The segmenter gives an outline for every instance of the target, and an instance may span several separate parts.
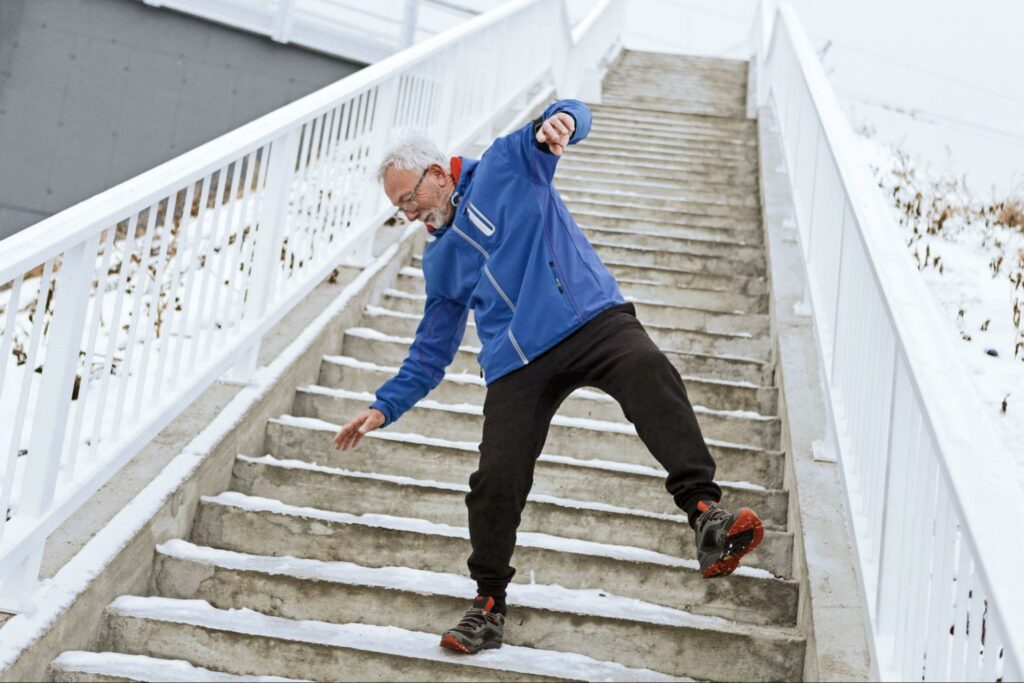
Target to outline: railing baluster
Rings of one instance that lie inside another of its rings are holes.
[[[62,477],[69,483],[74,477],[81,432],[85,417],[91,385],[91,370],[99,331],[103,314],[103,304],[107,276],[116,242],[116,225],[105,232],[107,239],[103,244],[103,257],[100,268],[96,275],[96,296],[92,298],[92,319],[88,338],[85,345],[86,355],[83,362],[82,373],[71,431],[71,437],[65,442],[65,464]]]

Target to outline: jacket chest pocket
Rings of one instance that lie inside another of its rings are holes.
[[[472,201],[468,201],[466,207],[466,216],[475,228],[481,232],[484,236],[489,237],[493,236],[497,229],[495,223],[488,218]]]

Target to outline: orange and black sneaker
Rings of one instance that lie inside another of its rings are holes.
[[[500,648],[502,644],[503,630],[505,615],[494,611],[495,599],[488,596],[477,596],[471,608],[467,610],[458,625],[444,633],[440,642],[441,647],[465,654],[475,654],[481,650]]]
[[[764,533],[763,525],[759,517],[749,508],[742,508],[734,513],[730,513],[713,501],[702,501],[697,504],[700,514],[695,525],[695,532],[699,565],[704,579],[728,575],[734,572],[739,564],[740,558],[752,551],[761,543]]]

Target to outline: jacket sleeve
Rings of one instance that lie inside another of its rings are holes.
[[[452,361],[464,336],[469,310],[466,304],[428,293],[423,318],[419,324],[408,354],[396,376],[386,382],[375,392],[376,399],[369,407],[379,409],[387,418],[381,428],[389,426],[439,384],[443,378],[445,369]]]
[[[578,143],[588,135],[591,129],[592,115],[587,105],[578,100],[566,99],[551,103],[540,116],[509,135],[495,141],[495,147],[503,152],[510,164],[527,172],[536,180],[549,183],[553,178],[559,157],[550,152],[547,144],[537,142],[535,136],[542,123],[555,114],[561,112],[569,114],[575,120],[575,129],[569,141],[570,145]]]

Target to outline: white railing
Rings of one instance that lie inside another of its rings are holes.
[[[772,108],[782,138],[795,207],[797,237],[805,258],[808,303],[811,307],[831,415],[830,440],[839,457],[869,624],[874,673],[884,680],[1020,680],[1024,655],[1024,591],[1021,582],[1018,522],[1024,518],[1024,499],[1010,458],[996,443],[966,375],[942,329],[943,321],[905,251],[890,213],[871,178],[844,115],[794,10],[786,4],[776,13],[761,6],[753,34],[759,104]]]
[[[553,93],[568,97],[594,65],[575,53],[576,40],[588,60],[604,58],[597,39],[611,45],[623,23],[624,0],[601,2],[586,31],[572,35],[564,14],[552,16],[550,0],[519,0],[464,24],[312,94],[0,242],[0,512],[0,599],[5,608],[17,608],[35,584],[46,537],[206,388],[228,371],[242,382],[255,370],[260,337],[340,264],[367,265],[376,228],[393,213],[371,173],[387,145],[404,132],[424,132],[453,153],[487,137],[512,112]]]
[[[291,43],[323,53],[368,63],[374,63],[412,45],[416,38],[433,35],[478,13],[449,0],[377,0],[371,3],[364,0],[141,0],[147,5],[167,8],[260,35],[267,36],[280,43]]]

